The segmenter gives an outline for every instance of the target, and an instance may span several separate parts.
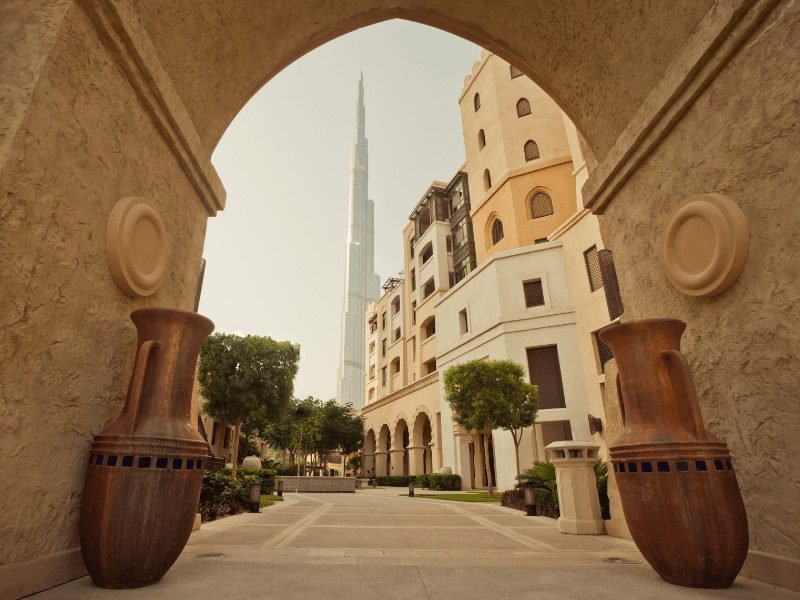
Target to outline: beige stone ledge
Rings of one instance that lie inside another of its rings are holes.
[[[0,566],[0,599],[15,599],[35,593],[83,576],[87,574],[81,555],[80,548],[76,547],[68,550],[50,554],[28,561],[11,563]]]
[[[761,581],[800,592],[800,560],[758,551],[750,550],[748,554],[744,565],[740,573],[741,576]]]
[[[600,215],[629,178],[684,116],[691,106],[759,27],[780,0],[718,0],[706,15],[670,66],[664,76],[645,99],[613,146],[589,176],[582,189],[585,206]]]

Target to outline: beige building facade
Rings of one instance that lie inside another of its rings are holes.
[[[142,305],[192,309],[207,220],[225,207],[225,189],[209,159],[223,132],[254,91],[299,57],[327,41],[364,26],[394,18],[410,19],[465,37],[518,66],[552,96],[581,132],[589,174],[582,188],[584,206],[600,217],[603,245],[614,251],[626,321],[655,316],[677,317],[688,323],[683,343],[708,428],[730,444],[749,519],[750,549],[743,574],[800,591],[800,520],[797,508],[800,486],[797,389],[800,361],[795,345],[800,333],[796,189],[800,165],[797,102],[800,85],[800,7],[788,0],[679,0],[642,6],[621,2],[497,4],[476,1],[344,0],[333,5],[298,3],[225,3],[203,0],[187,3],[69,0],[8,0],[0,5],[0,80],[5,91],[0,128],[0,306],[0,397],[2,404],[0,477],[11,482],[0,495],[7,514],[0,527],[0,590],[14,598],[84,574],[76,528],[91,436],[120,413],[132,368],[135,334],[127,316]],[[739,205],[748,220],[750,244],[744,270],[730,288],[713,297],[691,297],[673,286],[663,267],[662,246],[671,213],[691,194],[722,193]],[[128,296],[111,280],[103,233],[115,203],[129,196],[146,197],[163,219],[170,249],[163,285],[150,296]]]

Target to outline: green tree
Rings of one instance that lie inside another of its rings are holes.
[[[444,376],[445,394],[457,424],[466,429],[477,430],[484,438],[484,458],[490,497],[493,490],[489,451],[489,438],[495,428],[502,427],[511,431],[517,451],[523,428],[534,422],[537,404],[535,388],[523,380],[524,372],[521,366],[511,360],[473,360],[448,368]],[[517,455],[517,471],[519,474],[519,459]]]
[[[207,339],[201,351],[198,372],[201,392],[207,402],[204,410],[211,416],[235,425],[233,456],[238,457],[239,438],[242,430],[250,432],[262,430],[269,419],[275,419],[285,410],[292,396],[294,381],[297,372],[300,352],[299,345],[274,340],[268,337],[250,335],[243,337],[232,334],[217,333]],[[233,461],[232,478],[236,477],[238,460]]]

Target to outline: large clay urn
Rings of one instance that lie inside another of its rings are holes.
[[[175,562],[188,540],[195,519],[208,447],[193,426],[190,415],[193,380],[200,347],[213,328],[211,320],[195,313],[165,309],[148,308],[135,311],[130,315],[138,330],[136,359],[125,405],[120,416],[94,437],[82,499],[80,531],[82,555],[95,585],[110,588],[130,588],[157,582]]]
[[[619,371],[617,382],[624,430],[618,439],[612,441],[609,450],[624,512],[631,535],[645,558],[661,577],[670,583],[694,587],[721,588],[730,586],[741,568],[748,550],[748,528],[745,510],[728,448],[722,441],[705,429],[687,362],[679,349],[685,322],[668,319],[651,319],[610,326],[600,331],[599,338],[612,349]]]

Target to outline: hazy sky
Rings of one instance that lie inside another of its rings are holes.
[[[326,44],[295,62],[264,86],[239,113],[217,147],[212,159],[227,191],[227,208],[209,221],[204,253],[208,263],[199,311],[214,320],[217,331],[264,335],[301,344],[301,362],[294,395],[327,398],[335,397],[343,295],[350,150],[354,136],[358,73],[363,70],[365,83],[366,133],[369,143],[369,195],[375,202],[375,265],[382,282],[402,268],[401,232],[412,209],[433,180],[449,180],[465,159],[457,98],[473,62],[479,59],[480,47],[444,32],[397,19],[360,30]]]

